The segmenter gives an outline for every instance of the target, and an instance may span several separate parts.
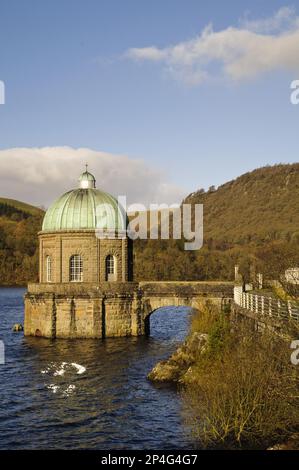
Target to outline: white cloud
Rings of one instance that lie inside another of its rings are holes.
[[[186,194],[184,190],[168,181],[167,175],[157,169],[150,167],[141,159],[137,160],[121,155],[116,155],[84,148],[75,149],[67,147],[20,148],[13,148],[0,151],[0,196],[17,199],[34,204],[47,206],[63,193],[78,186],[78,178],[84,169],[85,162],[89,164],[90,171],[95,175],[97,182],[97,188],[105,190],[116,196],[121,195],[126,195],[129,204],[137,202],[145,204],[154,203],[176,203],[181,201]]]
[[[242,27],[251,31],[262,33],[271,33],[284,31],[285,29],[289,29],[296,26],[297,20],[295,9],[291,7],[286,6],[281,8],[270,17],[256,20],[249,20],[247,14],[244,19],[240,21]]]
[[[190,40],[162,48],[154,46],[141,48],[131,48],[124,54],[128,58],[138,61],[145,60],[162,63],[167,71],[176,78],[192,85],[200,84],[204,81],[213,77],[224,77],[233,80],[241,80],[256,77],[266,72],[277,70],[288,70],[294,72],[299,72],[299,18],[295,14],[294,10],[288,7],[284,7],[277,11],[272,17],[255,21],[243,20],[238,27],[231,26],[220,31],[214,31],[212,25],[206,26],[200,35]]]

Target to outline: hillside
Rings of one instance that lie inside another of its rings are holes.
[[[198,251],[184,251],[182,241],[172,240],[136,240],[134,246],[134,271],[136,280],[178,280],[233,279],[235,264],[239,264],[242,272],[249,278],[250,271],[260,271],[271,277],[277,276],[279,272],[292,265],[299,265],[299,163],[261,168],[245,174],[221,186],[217,189],[212,188],[206,192],[200,190],[188,196],[183,202],[194,204],[204,203],[204,247]],[[37,280],[38,254],[37,233],[40,229],[44,212],[40,209],[18,201],[0,198],[0,285],[25,284],[30,280]]]
[[[204,234],[206,241],[210,238],[236,244],[243,244],[252,241],[259,242],[280,239],[299,239],[299,163],[287,165],[279,165],[261,168],[245,174],[221,186],[216,190],[212,190],[203,193],[199,192],[194,193],[187,197],[184,202],[193,204],[198,203],[204,204]]]
[[[40,229],[43,216],[43,210],[22,202],[4,198],[0,198],[0,285],[25,285],[28,280],[37,280],[38,272],[38,246],[36,234]]]
[[[183,202],[193,204],[200,203],[204,204],[204,245],[201,250],[194,252],[183,251],[183,244],[179,241],[138,241],[135,245],[135,276],[140,279],[176,279],[180,280],[225,279],[233,279],[235,263],[239,265],[243,274],[249,279],[250,272],[259,271],[270,277],[275,277],[287,267],[299,264],[299,163],[287,165],[278,165],[261,168],[245,174],[223,185],[216,189],[212,187],[209,191],[200,190],[189,195]]]
[[[43,210],[32,205],[12,199],[6,198],[1,198],[0,196],[0,205],[6,205],[30,215],[39,216],[43,214],[44,212]]]

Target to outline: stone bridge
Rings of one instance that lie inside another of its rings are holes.
[[[91,284],[87,283],[47,284],[29,284],[27,293],[25,297],[25,320],[24,325],[25,335],[40,336],[51,338],[97,338],[127,336],[137,336],[149,333],[150,325],[150,315],[160,307],[171,306],[187,306],[199,310],[207,300],[220,305],[233,301],[234,282],[215,282],[132,282]]]
[[[207,300],[221,306],[226,303],[229,303],[233,297],[233,283],[227,282],[217,282],[139,282],[139,290],[141,294],[142,303],[141,314],[142,323],[141,327],[145,329],[144,333],[149,333],[149,322],[151,314],[156,310],[162,307],[171,306],[184,306],[199,310]]]

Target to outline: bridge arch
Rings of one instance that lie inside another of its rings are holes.
[[[208,300],[210,301],[212,299],[206,298],[197,299],[186,297],[182,297],[165,296],[161,297],[154,297],[143,299],[142,320],[142,327],[144,331],[144,334],[149,335],[150,333],[150,320],[152,315],[160,309],[174,307],[172,308],[183,307],[189,308],[195,311],[200,311]]]
[[[162,307],[178,307],[182,306],[191,308],[200,311],[207,302],[216,304],[220,307],[227,303],[231,302],[232,297],[233,283],[229,282],[225,283],[221,282],[139,282],[140,291],[141,307],[139,321],[139,327],[142,334],[150,334],[150,317],[156,310]]]
[[[188,333],[190,326],[191,319],[194,313],[193,309],[188,306],[182,305],[180,306],[171,304],[173,305],[162,306],[157,308],[150,312],[144,320],[145,334],[154,338],[154,339],[175,340],[183,341]]]

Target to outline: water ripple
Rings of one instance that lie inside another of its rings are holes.
[[[174,448],[181,449],[190,447],[191,443],[187,439],[181,421],[179,396],[174,388],[156,387],[146,380],[146,375],[157,361],[167,357],[184,337],[187,331],[189,314],[186,308],[159,309],[151,318],[151,336],[147,338],[126,338],[99,340],[51,340],[40,338],[24,338],[22,334],[12,333],[11,328],[14,323],[23,322],[23,289],[0,289],[0,338],[6,342],[6,364],[0,367],[0,449],[38,449],[42,448],[89,449],[133,449],[154,448],[167,449]]]

